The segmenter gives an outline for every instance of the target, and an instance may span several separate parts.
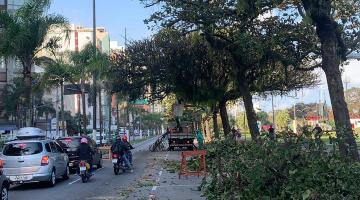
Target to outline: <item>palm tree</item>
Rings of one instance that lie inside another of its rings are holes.
[[[83,110],[84,111],[83,116],[86,121],[85,102],[85,95],[84,88],[85,82],[91,80],[93,74],[97,74],[97,78],[103,80],[107,77],[110,64],[110,57],[106,54],[102,53],[98,51],[95,57],[92,49],[94,49],[92,44],[87,44],[84,49],[79,52],[73,52],[71,55],[71,60],[75,65],[75,69],[77,76],[80,81],[81,85]],[[92,97],[91,99],[95,99],[94,96],[95,94],[95,97],[98,89],[100,94],[101,94],[101,86],[103,85],[103,81],[99,81],[101,82],[95,85],[91,93]],[[92,113],[94,114],[93,119],[93,126],[96,130],[96,113]],[[99,109],[101,114],[101,95],[99,96]],[[100,113],[100,124],[102,124],[102,117]],[[97,102],[92,102],[95,107]]]
[[[22,65],[22,73],[24,84],[28,88],[23,95],[27,105],[27,112],[26,123],[29,127],[32,123],[32,102],[31,98],[32,76],[31,72],[34,60],[39,52],[43,50],[48,50],[58,48],[58,42],[61,38],[56,37],[45,40],[49,29],[55,27],[64,26],[67,24],[67,20],[60,15],[48,14],[46,12],[49,8],[50,4],[50,0],[29,0],[27,3],[13,14],[5,12],[0,12],[0,26],[2,30],[0,34],[0,56],[11,57],[15,57]]]
[[[40,85],[45,88],[49,88],[48,89],[56,87],[60,87],[61,91],[61,121],[65,123],[64,110],[64,84],[65,82],[69,82],[74,83],[74,73],[74,67],[71,65],[67,63],[62,60],[57,60],[48,63],[44,73],[43,74],[41,78]],[[62,135],[65,136],[65,130],[63,127],[62,131]]]
[[[46,127],[46,133],[48,130],[48,125],[49,119],[49,115],[51,115],[55,114],[56,111],[55,111],[53,103],[50,101],[43,101],[41,106],[38,107],[37,110],[38,115],[41,116],[45,115]],[[50,129],[51,131],[51,128]]]

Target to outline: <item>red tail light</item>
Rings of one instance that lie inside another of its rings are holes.
[[[118,158],[118,154],[112,154],[112,158],[114,159]]]
[[[0,168],[3,168],[4,166],[4,161],[2,160],[0,160]]]
[[[49,163],[49,157],[47,156],[43,156],[41,160],[41,165],[44,166],[48,165]]]

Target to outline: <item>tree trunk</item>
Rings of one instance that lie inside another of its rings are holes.
[[[49,126],[48,121],[48,117],[49,113],[45,113],[45,119],[46,117],[45,121],[46,119],[46,131],[45,129],[46,133],[46,138],[48,135],[48,124]],[[51,129],[51,128],[50,127],[50,129]]]
[[[96,121],[97,117],[97,91],[96,86],[97,88],[96,83],[96,77],[94,74],[93,79],[92,97],[93,103],[92,101],[93,105],[93,131],[96,131],[97,127],[97,119]]]
[[[221,118],[224,132],[224,135],[227,136],[230,134],[231,130],[229,122],[227,110],[226,105],[226,101],[221,101],[219,105],[220,113]]]
[[[83,114],[82,112],[83,116],[82,115],[83,119],[83,133],[86,134],[87,128],[87,121],[86,104],[86,100],[85,91],[84,80],[81,80],[81,94],[82,106]]]
[[[253,107],[253,105],[252,96],[250,92],[249,87],[246,82],[241,82],[239,85],[239,87],[243,96],[244,105],[248,122],[248,124],[251,136],[253,141],[257,140],[258,137],[260,133],[259,132],[257,124],[257,119],[255,111]]]
[[[110,92],[109,96],[108,109],[109,107],[108,113],[109,111],[108,116],[109,120],[108,121],[108,131],[109,129],[108,136],[108,145],[110,145],[110,139],[112,138],[111,136],[111,132],[112,116],[112,95]]]
[[[336,127],[337,138],[339,139],[339,148],[342,155],[351,159],[358,160],[359,156],[355,139],[352,130],[349,113],[345,99],[344,92],[341,75],[341,72],[339,68],[340,62],[339,49],[339,41],[336,33],[337,27],[336,22],[329,22],[329,24],[317,24],[317,33],[319,37],[321,42],[322,58],[323,60],[322,67],[326,75],[328,87],[329,92],[335,121]]]
[[[102,108],[103,110],[102,105],[102,98],[101,87],[99,87],[99,96],[98,94],[99,98],[99,122],[100,128],[99,126],[100,130],[100,145],[104,144],[102,143],[103,139],[102,140],[103,132],[103,117]]]
[[[64,113],[65,115],[64,110],[64,82],[62,82],[61,85],[61,113],[62,129],[62,135],[63,137],[67,136],[65,134],[65,117]]]
[[[25,99],[26,104],[24,105],[27,105],[26,113],[25,117],[26,116],[25,120],[26,122],[26,126],[29,127],[33,125],[33,112],[32,89],[32,78],[31,73],[32,63],[31,59],[27,59],[29,60],[22,61],[23,69],[24,83],[26,88]]]
[[[216,139],[219,139],[219,129],[217,121],[218,117],[217,118],[218,112],[218,108],[217,110],[216,104],[213,108],[213,117],[212,115],[213,121],[213,127],[214,135]]]
[[[120,129],[120,114],[119,105],[120,101],[119,103],[119,99],[117,96],[116,101],[116,116],[117,130],[118,132]]]

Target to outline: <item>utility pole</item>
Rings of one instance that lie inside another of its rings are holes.
[[[93,136],[96,141],[96,136],[97,122],[96,117],[97,119],[97,103],[96,105],[97,100],[97,96],[96,81],[97,77],[96,73],[93,73],[93,78],[92,76],[93,82],[93,120]],[[96,45],[96,0],[93,0],[93,47],[94,55],[92,56],[96,57],[96,53],[97,49]]]
[[[124,50],[126,50],[127,44],[127,30],[125,26],[125,36],[124,40],[125,38],[124,46]]]

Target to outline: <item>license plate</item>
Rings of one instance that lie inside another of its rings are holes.
[[[13,181],[25,181],[33,179],[32,178],[32,176],[30,175],[23,175],[21,176],[10,176],[10,180]]]
[[[86,171],[86,167],[80,167],[80,171]]]
[[[117,164],[118,160],[116,159],[112,159],[112,163],[115,164]]]

